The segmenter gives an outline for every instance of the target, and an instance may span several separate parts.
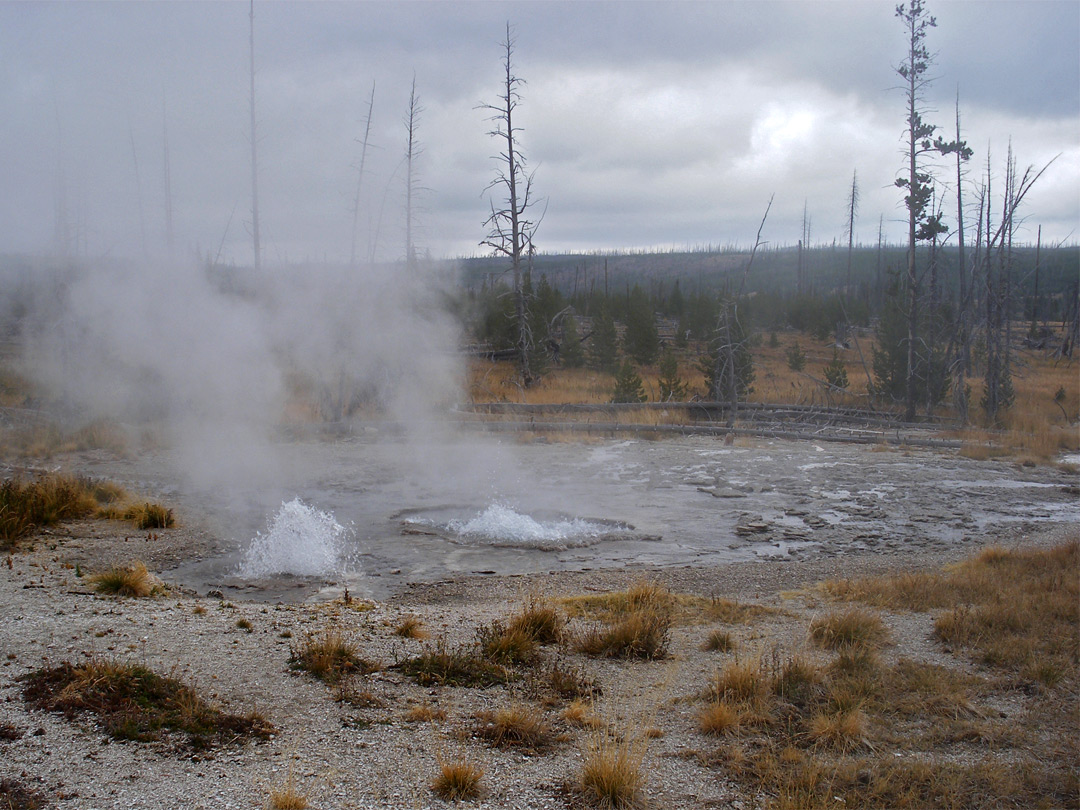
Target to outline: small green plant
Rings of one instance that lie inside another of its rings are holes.
[[[779,348],[780,344],[776,330],[772,330],[769,337],[768,344],[767,344],[769,348],[774,349]]]
[[[679,377],[678,360],[677,355],[670,348],[666,348],[662,353],[659,364],[659,376],[658,380],[659,398],[660,402],[682,401],[687,398],[688,388],[685,382]]]
[[[805,353],[797,340],[786,350],[785,357],[789,369],[796,372],[800,372],[804,370],[806,364],[807,358]]]
[[[847,372],[844,364],[839,355],[838,351],[834,346],[832,358],[829,364],[824,367],[823,372],[826,382],[831,386],[837,389],[847,390],[849,383]]]
[[[236,621],[235,626],[239,629],[249,633],[253,633],[253,625],[249,620],[245,618],[241,618]]]
[[[647,400],[642,379],[635,369],[632,363],[627,358],[615,373],[615,386],[612,398],[612,403],[642,403]]]

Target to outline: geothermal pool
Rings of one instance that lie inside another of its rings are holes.
[[[318,586],[326,596],[347,587],[353,595],[383,598],[412,581],[435,581],[459,574],[507,574],[617,566],[678,565],[772,558],[791,560],[871,550],[883,553],[985,540],[995,531],[1045,522],[1080,522],[1075,475],[1049,467],[1025,468],[1010,462],[977,461],[928,451],[906,451],[837,444],[755,439],[735,447],[705,436],[663,440],[604,440],[594,443],[520,443],[511,438],[441,438],[414,443],[376,433],[329,441],[295,441],[275,447],[281,471],[274,486],[203,491],[159,479],[157,483],[186,508],[203,510],[227,549],[220,557],[187,565],[166,576],[204,592],[213,588],[233,595],[288,594],[290,586],[306,597]]]

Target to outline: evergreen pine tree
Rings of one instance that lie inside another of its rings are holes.
[[[838,351],[834,346],[832,359],[830,363],[825,367],[823,372],[826,381],[832,386],[839,389],[847,389],[849,382],[845,366],[839,355]]]
[[[648,365],[655,362],[660,348],[659,337],[653,310],[648,297],[642,289],[635,284],[629,297],[624,345],[626,353],[638,363],[642,365]]]
[[[629,359],[625,359],[616,373],[615,378],[615,387],[612,402],[617,403],[641,403],[647,400],[642,380]]]
[[[605,307],[594,323],[594,328],[590,343],[589,364],[593,368],[610,373],[615,373],[618,347],[618,338],[614,321]]]
[[[687,393],[687,386],[678,375],[678,360],[675,352],[669,348],[663,352],[660,359],[658,384],[660,401],[664,402],[675,401],[685,401]]]
[[[563,329],[563,339],[560,352],[563,364],[569,368],[581,368],[585,362],[584,350],[578,332],[576,321],[572,316],[567,316],[564,322]]]

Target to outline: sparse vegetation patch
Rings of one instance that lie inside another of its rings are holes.
[[[95,716],[107,734],[114,739],[145,742],[160,739],[165,732],[178,736],[181,742],[192,748],[202,749],[249,738],[266,739],[273,733],[274,727],[256,711],[242,716],[223,712],[207,703],[190,687],[173,678],[162,676],[143,666],[113,661],[91,661],[83,664],[64,663],[55,667],[39,669],[21,677],[24,699],[35,708],[61,713],[71,720],[82,713]]]
[[[448,648],[443,640],[439,639],[434,647],[427,647],[418,655],[404,660],[397,664],[396,668],[423,686],[442,685],[477,687],[485,687],[510,682],[515,676],[510,669],[487,658],[475,647]]]
[[[330,685],[336,684],[341,680],[357,674],[366,674],[378,670],[378,666],[362,658],[354,645],[347,641],[341,633],[332,629],[327,629],[321,633],[308,636],[303,643],[291,649],[290,668],[306,672]]]

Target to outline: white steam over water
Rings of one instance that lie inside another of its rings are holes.
[[[561,550],[569,548],[589,546],[613,534],[614,527],[577,518],[541,521],[501,504],[492,504],[482,512],[467,520],[450,520],[445,528],[463,541],[477,541],[497,545],[549,550]]]
[[[296,498],[282,505],[276,514],[270,519],[266,533],[258,533],[247,550],[237,571],[238,577],[254,579],[283,574],[303,576],[325,576],[341,573],[347,561],[354,533],[337,522],[331,513],[317,510]]]

